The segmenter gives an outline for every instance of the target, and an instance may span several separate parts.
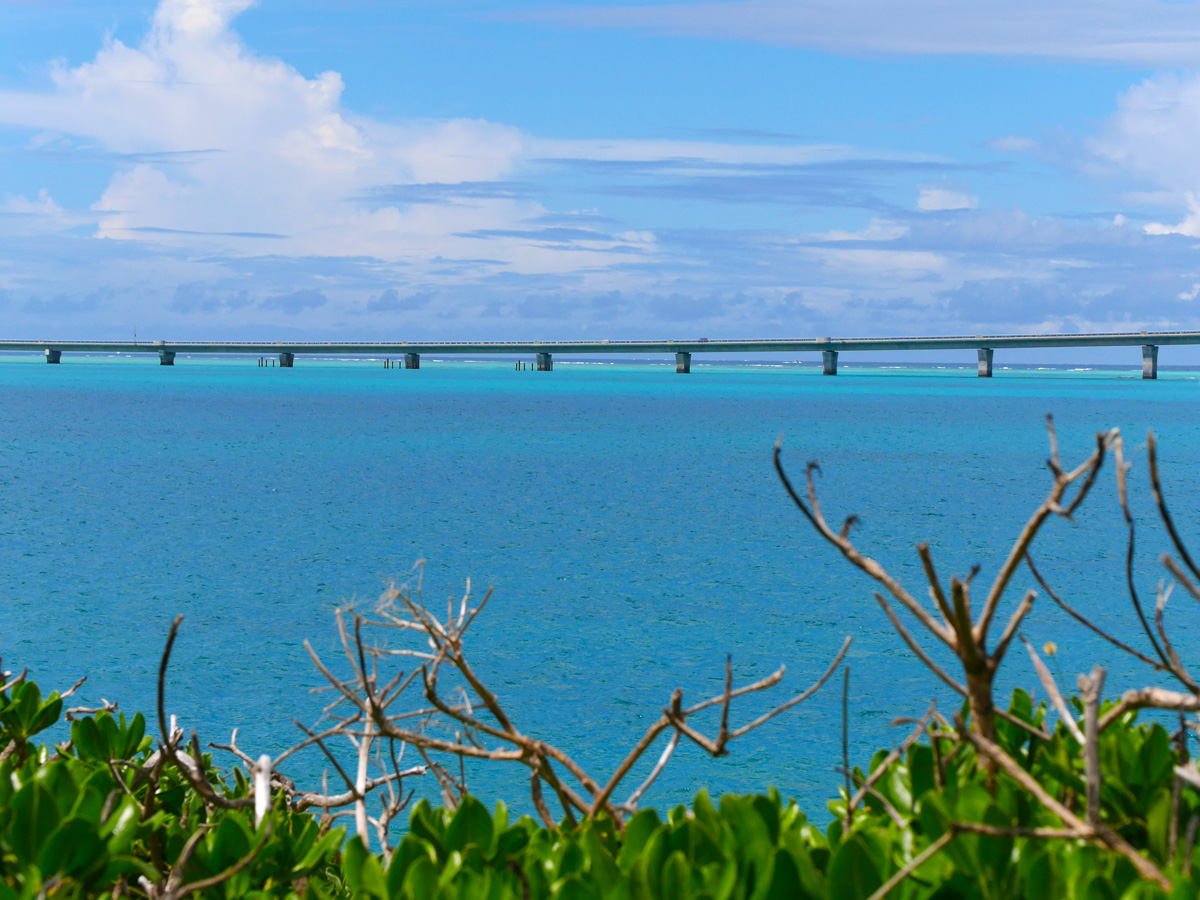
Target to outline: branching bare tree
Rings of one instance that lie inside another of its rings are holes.
[[[166,768],[174,769],[201,798],[210,813],[216,809],[255,809],[255,823],[263,828],[257,844],[247,855],[221,874],[199,882],[183,883],[183,870],[206,831],[197,829],[173,863],[158,867],[167,874],[157,883],[142,875],[142,887],[153,900],[181,900],[189,895],[216,886],[252,864],[268,841],[270,824],[265,816],[279,793],[295,811],[317,808],[324,812],[326,826],[342,813],[328,814],[333,809],[352,807],[357,820],[359,835],[368,840],[367,825],[375,825],[378,843],[389,853],[388,825],[407,805],[413,793],[404,791],[404,779],[425,774],[425,766],[402,768],[403,746],[386,736],[375,742],[378,767],[384,771],[377,777],[369,777],[367,770],[371,740],[361,740],[340,725],[317,733],[297,723],[306,735],[305,739],[280,753],[273,761],[266,753],[255,758],[238,748],[236,728],[228,744],[209,744],[212,748],[230,753],[243,765],[254,788],[249,796],[231,796],[215,787],[216,774],[207,769],[196,731],[185,745],[184,731],[166,711],[166,687],[170,660],[183,618],[182,614],[173,620],[160,662],[157,689],[157,715],[160,734],[156,749],[131,776],[138,783],[147,782],[144,817],[151,815]],[[347,790],[341,793],[302,791],[278,767],[292,755],[316,745],[346,782]],[[359,777],[352,780],[326,742],[339,736],[349,737],[360,759]],[[366,816],[367,797],[374,793],[382,797],[382,813],[376,817]],[[112,774],[128,790],[125,779],[113,765]],[[152,847],[152,852],[157,858],[162,848]]]
[[[1134,711],[1147,708],[1178,711],[1182,725],[1177,736],[1182,764],[1177,767],[1169,830],[1170,857],[1175,857],[1179,837],[1184,836],[1186,869],[1200,823],[1200,816],[1192,816],[1183,835],[1179,818],[1182,785],[1200,788],[1200,769],[1187,759],[1186,732],[1200,733],[1200,723],[1184,720],[1184,713],[1200,712],[1200,684],[1180,657],[1165,620],[1165,609],[1176,585],[1200,602],[1200,573],[1166,504],[1159,473],[1156,438],[1150,432],[1147,443],[1150,486],[1157,512],[1176,552],[1159,557],[1174,582],[1158,584],[1152,622],[1141,600],[1135,577],[1136,524],[1128,500],[1128,471],[1119,430],[1098,433],[1094,452],[1071,471],[1062,467],[1052,420],[1047,416],[1053,482],[1050,491],[1025,524],[992,583],[978,618],[971,618],[970,587],[978,566],[965,579],[952,578],[948,597],[937,574],[927,543],[917,547],[936,614],[915,598],[877,562],[862,554],[848,537],[857,517],[850,516],[838,532],[828,526],[819,505],[813,476],[821,471],[814,462],[807,467],[805,497],[798,493],[783,468],[779,443],[775,451],[775,467],[789,496],[821,536],[836,547],[847,560],[874,579],[928,631],[949,648],[961,663],[963,682],[953,679],[916,641],[882,593],[874,594],[892,625],[914,654],[942,681],[969,701],[970,724],[958,714],[953,725],[930,709],[940,728],[928,731],[940,778],[944,740],[972,748],[992,779],[1003,772],[1064,823],[1062,828],[1003,828],[976,823],[954,822],[944,841],[961,832],[1008,836],[1084,840],[1125,856],[1142,876],[1169,890],[1170,885],[1163,873],[1108,825],[1101,804],[1101,733],[1114,722],[1129,722]],[[1176,689],[1155,685],[1128,691],[1106,710],[1101,702],[1106,670],[1100,665],[1078,679],[1083,721],[1065,699],[1053,675],[1030,642],[1020,635],[1039,679],[1071,739],[1078,744],[1086,788],[1086,808],[1082,818],[1060,801],[996,741],[995,717],[1001,717],[1047,741],[1051,735],[996,708],[991,688],[1004,654],[1032,605],[1035,592],[1029,591],[1013,613],[993,650],[987,649],[988,630],[1003,595],[1023,562],[1044,592],[1071,617],[1133,660],[1175,680]],[[1040,529],[1052,515],[1070,520],[1090,492],[1108,452],[1115,458],[1117,496],[1126,528],[1125,582],[1132,609],[1147,646],[1144,650],[1104,628],[1059,595],[1033,561],[1030,550]],[[881,896],[896,886],[920,864],[916,858],[877,893]],[[875,773],[864,781],[854,799],[859,801],[870,792]],[[1079,485],[1068,502],[1068,488]],[[890,754],[880,768],[885,768],[896,754]],[[920,859],[922,863],[933,850],[932,845]]]
[[[993,680],[1021,623],[1031,609],[1036,595],[1031,589],[1024,595],[992,649],[988,647],[989,629],[1008,586],[1042,526],[1052,515],[1070,519],[1091,490],[1116,431],[1096,435],[1096,448],[1089,457],[1069,472],[1062,467],[1052,420],[1047,417],[1051,454],[1048,464],[1053,480],[1048,494],[1027,521],[987,591],[981,612],[973,619],[971,600],[972,583],[980,568],[976,567],[964,578],[952,577],[947,593],[936,570],[928,543],[916,545],[936,612],[931,612],[879,563],[862,553],[850,539],[851,528],[859,521],[852,514],[836,532],[826,521],[818,501],[814,477],[821,470],[814,461],[806,467],[806,497],[802,497],[785,471],[781,455],[781,441],[776,444],[774,458],[776,470],[791,499],[817,532],[850,562],[881,585],[894,600],[904,607],[922,626],[956,656],[962,669],[962,681],[956,680],[932,659],[901,621],[890,602],[879,592],[873,594],[902,640],[941,681],[969,701],[972,727],[989,741],[995,738],[995,718],[1000,717],[1043,738],[1048,735],[997,707],[993,697]],[[1065,500],[1068,489],[1078,482],[1078,490],[1069,502]]]
[[[676,689],[659,716],[606,778],[596,777],[560,747],[523,731],[467,657],[466,634],[491,597],[490,590],[475,607],[471,605],[470,583],[457,604],[450,600],[444,619],[434,614],[422,603],[419,578],[415,591],[406,586],[389,588],[368,614],[354,608],[337,616],[342,648],[351,674],[340,677],[307,642],[309,654],[336,697],[326,710],[332,721],[328,731],[348,736],[362,746],[380,738],[412,747],[439,781],[445,802],[452,806],[467,792],[465,760],[482,760],[517,763],[529,769],[530,796],[534,807],[547,827],[558,826],[542,786],[549,789],[567,822],[604,813],[620,827],[667,765],[682,738],[692,742],[713,756],[725,756],[731,743],[812,696],[838,668],[851,642],[847,637],[824,673],[806,690],[738,726],[730,723],[735,700],[776,687],[784,677],[783,667],[763,679],[735,687],[732,661],[727,657],[722,693],[685,706],[682,689]],[[667,738],[656,765],[622,803],[613,798],[640,760],[666,734]],[[696,717],[705,710],[720,711],[715,733],[703,731]],[[389,647],[385,641],[372,641],[367,635],[409,637],[417,646]],[[422,702],[414,709],[399,703],[410,687],[419,686]],[[390,659],[410,660],[413,667],[392,673],[379,671]]]

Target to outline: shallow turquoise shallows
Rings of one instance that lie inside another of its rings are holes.
[[[931,696],[955,704],[891,632],[862,577],[820,541],[787,500],[771,467],[771,446],[783,434],[786,460],[798,477],[809,458],[821,461],[823,506],[832,521],[857,513],[859,545],[925,597],[913,544],[927,539],[946,575],[981,564],[987,581],[1048,486],[1044,414],[1054,412],[1065,458],[1081,459],[1102,427],[1121,426],[1133,461],[1134,509],[1139,521],[1139,583],[1151,602],[1166,537],[1153,520],[1144,464],[1145,429],[1158,432],[1171,505],[1200,552],[1200,382],[1187,373],[1166,372],[1146,383],[1137,371],[1001,371],[986,381],[967,369],[846,368],[834,379],[812,366],[695,366],[687,377],[661,365],[557,364],[553,373],[515,372],[511,363],[423,363],[421,370],[385,369],[377,362],[299,360],[295,369],[259,368],[253,360],[180,359],[172,369],[151,360],[71,357],[55,367],[28,356],[0,358],[0,648],[6,668],[28,667],[44,685],[65,687],[86,673],[83,703],[116,698],[125,709],[152,709],[158,653],[173,615],[186,614],[168,693],[170,710],[206,741],[222,741],[239,724],[243,748],[274,753],[295,737],[292,717],[312,721],[324,699],[301,641],[332,654],[336,604],[374,598],[390,579],[407,579],[414,560],[427,559],[426,599],[439,606],[471,577],[477,594],[493,584],[496,593],[475,634],[476,664],[524,730],[561,744],[599,772],[612,765],[680,685],[688,699],[719,691],[726,652],[740,681],[787,664],[784,691],[806,687],[848,635],[852,635],[851,734],[856,762],[892,734],[890,719],[922,712]],[[839,780],[840,682],[710,762],[686,747],[649,800],[663,805],[687,798],[703,783],[715,792],[777,787],[818,810]],[[1068,599],[1136,639],[1121,575],[1125,543],[1109,465],[1075,526],[1055,520],[1036,550],[1039,562]],[[1041,597],[1024,631],[1034,642],[1057,641],[1062,675],[1071,681],[1094,662],[1111,664],[1113,692],[1149,678],[1090,638]],[[1200,661],[1200,605],[1178,593],[1168,609],[1185,656]],[[467,774],[483,796],[520,796],[527,781],[519,771],[475,766]],[[1008,661],[1006,685],[1035,683],[1027,658],[1018,646]],[[288,771],[310,787],[319,784],[321,760],[311,755]],[[735,721],[765,708],[756,700],[734,714]],[[1023,569],[1013,587],[1023,592],[1033,581]]]

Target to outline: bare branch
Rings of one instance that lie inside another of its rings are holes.
[[[166,644],[161,657],[158,675],[157,690],[157,710],[163,745],[169,746],[172,744],[172,735],[168,729],[165,710],[165,679],[173,646],[184,616],[180,614],[175,617],[170,627]]]
[[[1156,438],[1152,431],[1148,431],[1147,442],[1150,479],[1153,497],[1158,508],[1160,516],[1177,551],[1187,567],[1196,578],[1200,580],[1200,571],[1192,559],[1176,528],[1172,517],[1167,508],[1162,490],[1158,472],[1157,445]]]
[[[879,765],[874,768],[860,789],[849,802],[848,808],[851,812],[863,800],[866,790],[883,776],[893,763],[897,761],[920,737],[924,732],[936,708],[936,701],[933,701],[924,717],[917,723],[915,728],[899,747],[892,750]]]
[[[1098,715],[1106,673],[1103,667],[1095,665],[1090,676],[1079,676],[1078,682],[1085,708],[1085,760],[1087,795],[1087,824],[1094,829],[1101,825],[1100,812],[1100,785],[1102,776],[1100,771]]]
[[[1076,721],[1060,692],[1053,676],[1036,652],[1030,642],[1022,636],[1021,640],[1025,644],[1039,678],[1066,729],[1082,747],[1086,742],[1084,734],[1078,727]]]
[[[632,812],[636,810],[637,803],[662,772],[669,761],[678,745],[680,738],[680,732],[675,731],[671,736],[659,759],[647,777],[621,806],[627,811]]]
[[[1113,441],[1119,502],[1127,527],[1128,535],[1125,567],[1127,588],[1130,598],[1143,629],[1163,667],[1169,669],[1169,664],[1152,630],[1144,613],[1136,587],[1133,570],[1135,551],[1135,523],[1128,504],[1126,474],[1130,466],[1123,461],[1123,441],[1118,434]]]
[[[1161,662],[1157,661],[1119,640],[1109,633],[1093,623],[1065,602],[1049,585],[1035,565],[1028,552],[1024,560],[1040,586],[1063,611],[1097,635],[1118,648],[1157,670],[1165,672],[1165,667]]]
[[[1200,711],[1200,696],[1172,691],[1154,687],[1126,691],[1121,700],[1099,719],[1098,728],[1102,731],[1129,710],[1152,708],[1184,711],[1189,712]]]
[[[954,616],[945,595],[936,571],[928,543],[919,543],[917,547],[918,554],[922,562],[926,577],[929,583],[931,595],[942,614],[948,628],[953,628]]]
[[[825,521],[815,503],[811,510],[795,489],[781,464],[781,439],[776,442],[774,453],[774,463],[777,473],[789,496],[822,537],[837,548],[847,560],[881,584],[930,631],[948,646],[953,647],[954,637],[950,629],[936,621],[921,604],[914,598],[874,560],[861,554],[849,539],[832,530]],[[807,473],[808,490],[810,503],[817,498],[812,477],[813,466],[811,463]]]
[[[182,887],[174,896],[174,900],[182,900],[190,894],[200,892],[225,882],[246,868],[254,861],[265,846],[270,836],[272,828],[272,822],[268,819],[263,829],[263,833],[257,845],[248,852],[244,857],[224,871],[214,876],[191,883]]]
[[[952,678],[928,656],[902,624],[883,596],[875,591],[874,596],[884,610],[896,631],[919,659],[941,680],[957,693],[963,696],[967,696],[967,689]]]
[[[731,733],[730,740],[735,739],[758,727],[777,715],[808,699],[819,690],[834,672],[842,661],[852,641],[852,637],[847,637],[833,660],[823,675],[807,689],[771,711],[762,715]]]
[[[1102,826],[1097,828],[1090,827],[1051,795],[1027,772],[997,745],[985,738],[962,727],[960,720],[958,731],[960,738],[973,745],[978,752],[990,759],[1010,777],[1065,823],[1069,828],[1089,834],[1096,841],[1126,857],[1134,866],[1142,877],[1154,880],[1165,890],[1170,890],[1170,884],[1160,870],[1116,833]]]
[[[1027,521],[990,588],[984,607],[974,629],[975,638],[981,642],[985,639],[993,616],[1003,594],[1016,570],[1043,524],[1051,514],[1067,512],[1060,508],[1061,499],[1067,487],[1084,475],[1097,472],[1103,461],[1107,444],[1114,432],[1107,438],[1103,435],[1097,435],[1097,445],[1095,451],[1073,471],[1066,473],[1060,470],[1056,472],[1053,486],[1044,501]],[[1047,416],[1050,435],[1054,435],[1052,419]],[[1083,487],[1090,488],[1092,478],[1088,478]],[[1082,490],[1078,502],[1072,505],[1071,510],[1082,500]]]
[[[949,830],[914,858],[903,868],[890,878],[867,899],[869,900],[881,900],[906,879],[917,869],[938,852],[955,837],[955,831]]]
[[[1012,638],[1014,637],[1021,622],[1032,608],[1036,594],[1034,590],[1029,590],[1018,607],[1014,612],[1000,638],[991,654],[991,660],[993,667],[997,667],[1005,655]]]

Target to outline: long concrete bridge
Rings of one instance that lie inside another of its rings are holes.
[[[994,335],[879,338],[830,338],[762,340],[485,342],[171,342],[51,341],[0,341],[0,351],[24,351],[44,353],[47,363],[59,364],[63,353],[157,354],[161,365],[173,365],[177,354],[240,354],[278,357],[279,366],[292,368],[297,355],[347,356],[360,355],[403,357],[405,368],[419,369],[421,355],[533,355],[538,371],[551,371],[554,355],[633,354],[674,354],[677,373],[689,373],[693,354],[704,353],[740,356],[761,353],[822,353],[824,375],[837,375],[839,353],[861,351],[976,350],[979,377],[992,377],[994,351],[1006,349],[1116,347],[1141,347],[1144,379],[1156,379],[1159,346],[1200,345],[1200,332],[1159,332],[1021,335]]]

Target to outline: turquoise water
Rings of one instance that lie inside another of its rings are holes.
[[[514,373],[510,363],[424,363],[420,371],[384,370],[378,363],[299,361],[295,370],[259,369],[252,360],[182,359],[170,370],[148,360],[71,357],[56,367],[29,357],[0,357],[0,646],[7,669],[28,666],[45,686],[65,686],[87,673],[83,700],[118,699],[125,708],[151,710],[160,644],[175,613],[186,614],[168,692],[171,712],[213,742],[240,724],[244,748],[272,753],[293,740],[292,718],[312,720],[321,702],[302,640],[333,652],[332,608],[353,598],[370,599],[424,557],[429,602],[461,593],[465,578],[496,593],[475,634],[476,663],[525,731],[559,743],[600,772],[615,761],[680,685],[691,699],[720,689],[724,654],[731,653],[738,676],[753,679],[786,662],[788,689],[805,687],[852,634],[851,733],[858,760],[888,736],[891,717],[921,711],[939,686],[904,650],[871,598],[871,585],[817,539],[783,494],[771,466],[771,445],[783,433],[788,463],[798,476],[809,458],[823,463],[822,497],[831,521],[859,513],[858,543],[923,595],[913,543],[929,540],[946,575],[980,563],[986,580],[1046,488],[1044,414],[1053,411],[1066,458],[1085,455],[1100,427],[1121,426],[1132,454],[1144,590],[1151,595],[1165,538],[1152,522],[1142,451],[1146,427],[1155,427],[1180,528],[1200,547],[1200,381],[1182,372],[1146,384],[1135,371],[1001,371],[989,382],[964,369],[846,369],[827,379],[814,367],[697,366],[687,378],[659,365],[557,365],[553,373]],[[838,779],[840,687],[832,687],[713,761],[686,747],[650,799],[661,804],[685,799],[702,783],[718,791],[776,787],[818,809]],[[1109,468],[1076,526],[1054,521],[1042,542],[1038,560],[1071,599],[1132,636],[1133,623],[1122,586],[1123,537]],[[1069,680],[1096,661],[1112,664],[1112,690],[1146,679],[1040,601],[1024,632],[1036,642],[1055,639]],[[471,782],[486,795],[524,791],[521,772],[474,768]],[[1197,651],[1197,605],[1178,595],[1170,610],[1185,654]],[[322,764],[314,755],[289,771],[314,786]],[[1027,658],[1011,654],[1009,681],[1032,681]]]

